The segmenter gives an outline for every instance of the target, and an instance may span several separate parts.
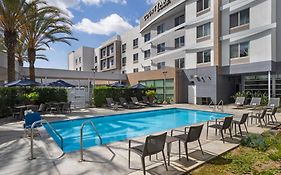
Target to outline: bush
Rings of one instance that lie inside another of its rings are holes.
[[[28,104],[30,101],[32,104],[36,104],[38,105],[42,103],[53,102],[67,102],[67,93],[66,89],[60,88],[48,88],[34,87],[30,88],[18,87],[0,87],[0,117],[6,116],[10,115],[10,108],[12,108],[17,105],[21,105]]]
[[[266,93],[263,93],[259,91],[241,91],[243,92],[238,92],[233,96],[231,97],[235,100],[238,97],[245,97],[248,102],[250,102],[249,99],[250,101],[252,97],[260,97],[261,99],[261,105],[267,105],[268,101],[268,97]]]
[[[241,143],[243,146],[252,147],[250,148],[255,148],[261,151],[266,151],[269,146],[266,142],[266,140],[262,135],[258,134],[248,134],[247,136],[243,138]]]
[[[103,86],[101,86],[95,88],[93,94],[93,104],[97,107],[101,107],[106,105],[106,98],[113,98],[114,101],[119,102],[119,98],[122,97],[124,97],[127,101],[131,101],[130,97],[137,97],[138,99],[142,99],[142,96],[145,96],[146,91],[152,90],[151,88],[147,89],[135,89],[124,87],[126,88],[119,88]]]

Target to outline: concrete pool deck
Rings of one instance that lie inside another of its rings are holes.
[[[0,174],[89,174],[97,174],[101,175],[116,174],[125,174],[136,175],[143,174],[141,168],[141,161],[137,154],[132,153],[131,164],[131,169],[128,168],[128,141],[116,142],[108,145],[116,155],[114,155],[104,146],[100,146],[92,147],[84,151],[84,157],[86,161],[80,163],[80,152],[67,153],[62,158],[57,158],[63,153],[53,140],[49,136],[44,129],[39,129],[40,137],[35,137],[34,152],[36,159],[29,161],[30,153],[30,139],[24,137],[24,132],[22,127],[23,121],[15,121],[9,118],[0,120]],[[214,129],[210,129],[208,141],[206,138],[206,124],[201,137],[201,139],[204,155],[201,154],[197,142],[188,144],[189,154],[189,161],[186,160],[183,146],[182,149],[182,157],[179,161],[178,154],[178,144],[173,142],[171,157],[171,166],[168,167],[169,171],[165,170],[160,153],[157,161],[154,155],[151,162],[146,158],[146,166],[147,174],[156,175],[171,175],[182,174],[191,170],[199,166],[205,162],[219,155],[237,147],[241,138],[236,135],[232,141],[226,133],[227,138],[225,143],[222,142],[220,136],[216,136]],[[208,106],[204,106],[181,104],[169,105],[158,108],[146,108],[138,110],[130,110],[114,111],[106,109],[98,109],[94,108],[75,110],[72,114],[66,115],[45,115],[43,118],[49,121],[70,119],[86,117],[91,117],[94,115],[105,115],[141,111],[169,108],[174,107],[212,111]],[[255,124],[247,126],[250,133],[261,133],[275,126],[272,125],[262,128]],[[233,109],[233,106],[225,106],[224,112],[233,114],[236,116],[240,116],[249,110],[241,110]],[[277,114],[278,121],[281,121],[281,115]],[[144,141],[144,137],[135,139],[135,140]]]

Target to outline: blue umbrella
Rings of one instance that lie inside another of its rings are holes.
[[[134,85],[130,88],[137,89],[147,89],[147,87],[145,85],[141,84],[138,84]]]
[[[124,87],[125,87],[125,85],[118,82],[116,82],[114,83],[109,85],[109,86],[114,87],[121,87],[119,88]]]
[[[47,82],[46,86],[55,87],[75,87],[75,86],[62,80],[59,80],[54,82],[48,83]]]
[[[15,81],[5,84],[6,87],[11,87],[20,86],[24,87],[22,86],[42,86],[42,84],[38,82],[28,79],[21,79],[23,80],[19,80]]]

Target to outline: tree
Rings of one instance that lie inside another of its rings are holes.
[[[29,16],[34,16],[34,18],[26,23],[21,29],[21,33],[24,37],[27,45],[27,51],[29,66],[30,79],[35,81],[35,68],[34,66],[36,59],[42,59],[47,60],[47,58],[41,55],[37,54],[38,52],[43,51],[50,47],[50,43],[61,42],[71,45],[69,40],[77,40],[76,38],[72,37],[72,33],[71,29],[72,23],[61,10],[55,7],[46,5],[39,7],[38,5],[34,4],[27,14]]]

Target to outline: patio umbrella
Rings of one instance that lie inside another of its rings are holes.
[[[125,87],[125,85],[118,82],[116,82],[111,84],[108,86],[115,87],[121,87],[119,88],[124,87]]]
[[[145,85],[141,84],[138,84],[134,85],[130,88],[137,89],[147,89],[147,87]]]
[[[47,85],[45,86],[56,87],[75,87],[75,86],[62,80],[57,80],[57,81],[45,84]]]
[[[42,84],[38,82],[28,79],[21,79],[23,80],[19,80],[15,81],[5,84],[6,87],[10,87],[21,86],[21,87],[28,86],[42,86]]]

